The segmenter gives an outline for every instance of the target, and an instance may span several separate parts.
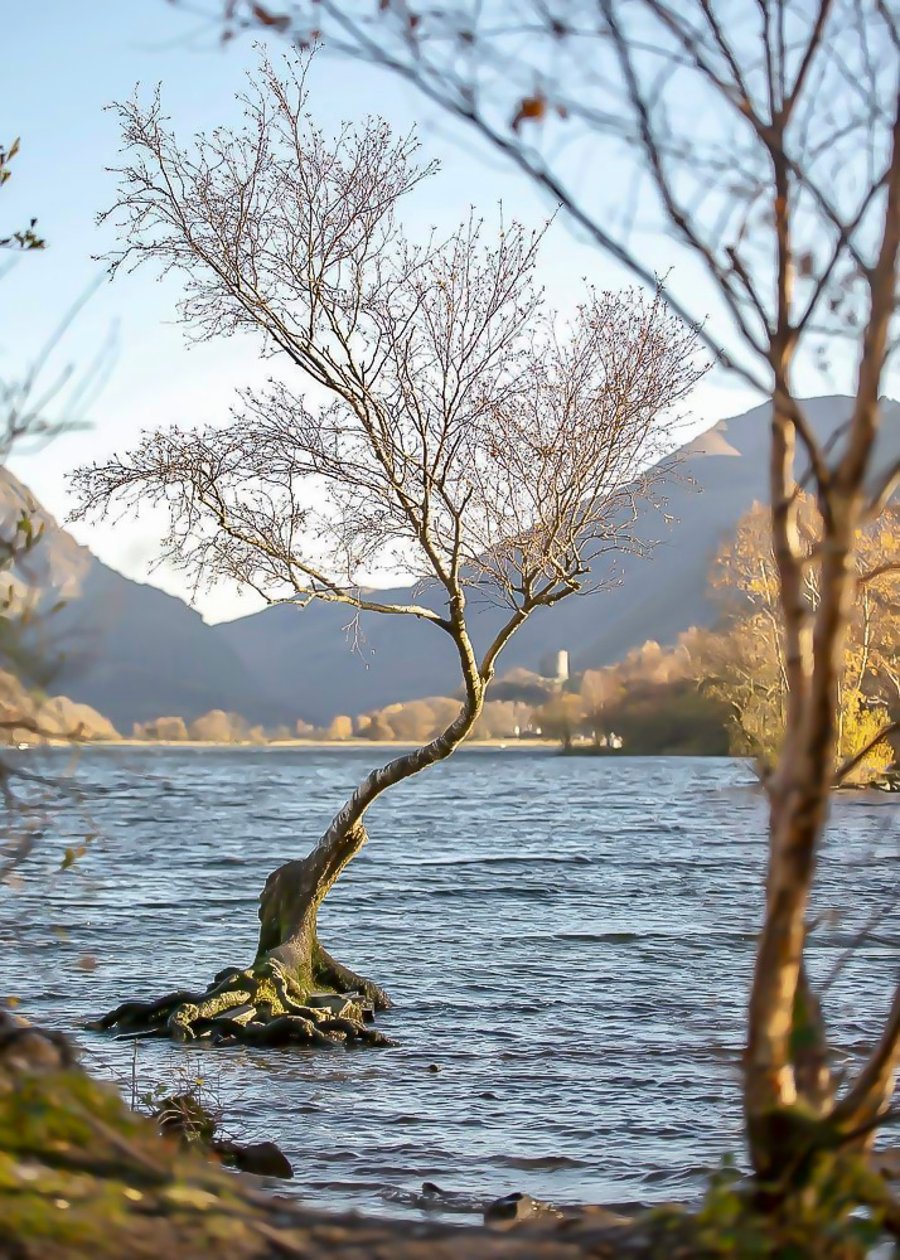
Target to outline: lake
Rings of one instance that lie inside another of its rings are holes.
[[[179,1071],[201,1076],[223,1105],[227,1130],[243,1140],[275,1139],[296,1166],[291,1191],[320,1206],[399,1214],[414,1212],[409,1199],[424,1180],[486,1199],[516,1189],[556,1201],[630,1204],[696,1197],[706,1170],[728,1152],[741,1156],[739,1074],[747,984],[761,911],[765,810],[746,763],[724,759],[561,758],[549,751],[469,750],[388,794],[369,814],[370,843],[331,893],[320,919],[321,937],[332,954],[386,986],[396,1003],[379,1025],[401,1044],[394,1050],[196,1050],[157,1042],[130,1044],[79,1032],[89,1066],[120,1081],[127,1094],[133,1067],[141,1091]],[[84,751],[74,772],[83,800],[66,809],[23,868],[20,888],[0,893],[0,996],[19,995],[29,1016],[67,1030],[125,998],[205,985],[222,966],[250,962],[256,945],[256,899],[268,872],[283,860],[305,853],[379,749],[105,749]],[[898,798],[868,792],[837,798],[818,887],[812,968],[825,976],[874,908],[896,901]],[[843,1058],[863,1053],[876,1033],[897,973],[897,915],[881,922],[829,992],[826,1012]],[[62,851],[89,830],[99,833],[73,869],[58,872]],[[62,768],[67,752],[23,753],[29,767]]]

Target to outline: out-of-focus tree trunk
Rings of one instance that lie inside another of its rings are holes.
[[[788,388],[789,351],[785,337],[775,338],[772,349],[777,385],[774,403],[771,478],[773,532],[787,647],[788,705],[783,751],[768,785],[770,800],[770,854],[765,913],[751,991],[745,1086],[749,1139],[755,1167],[761,1174],[778,1176],[781,1152],[771,1133],[781,1131],[781,1112],[800,1104],[818,1109],[819,1095],[799,1068],[794,1048],[795,1012],[812,1010],[800,997],[807,910],[817,852],[827,821],[837,738],[837,704],[846,633],[857,592],[856,539],[871,510],[867,487],[880,420],[879,394],[895,303],[900,235],[900,109],[898,105],[877,260],[866,278],[869,287],[868,318],[863,334],[856,393],[843,455],[817,485],[822,521],[819,606],[810,614],[802,599],[803,562],[795,535],[796,485],[794,438],[799,407]],[[874,1054],[844,1102],[824,1119],[844,1129],[856,1126],[861,1115],[872,1121],[887,1103],[900,1051],[900,1035],[895,1011]],[[778,278],[783,310],[789,311],[792,249],[788,233],[787,183],[775,201],[783,266]]]

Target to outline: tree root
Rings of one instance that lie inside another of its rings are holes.
[[[360,981],[354,991],[340,989],[325,994],[306,992],[275,958],[268,958],[246,970],[230,967],[219,972],[204,993],[180,990],[153,1001],[126,1001],[86,1027],[101,1030],[116,1030],[125,1038],[165,1036],[180,1042],[203,1040],[215,1045],[243,1044],[268,1047],[291,1045],[332,1046],[342,1044],[390,1046],[395,1043],[370,1025],[374,1008],[389,1004],[386,995],[376,986],[335,963],[329,974],[335,979]]]
[[[359,992],[371,1003],[375,1010],[387,1010],[393,1005],[387,993],[376,984],[355,972],[336,960],[317,942],[315,954],[315,972],[317,980],[327,987],[332,987],[339,992]]]

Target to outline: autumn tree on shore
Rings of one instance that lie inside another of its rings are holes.
[[[768,509],[757,503],[740,521],[733,537],[721,546],[711,570],[711,585],[723,609],[726,624],[720,632],[703,632],[696,636],[692,654],[694,668],[704,687],[731,707],[736,752],[756,757],[765,774],[777,763],[786,724],[788,693],[784,632],[779,606],[777,577]],[[835,771],[846,762],[854,762],[844,781],[869,782],[883,774],[894,760],[890,743],[876,736],[890,725],[891,708],[897,706],[896,656],[900,635],[900,569],[896,563],[897,510],[889,507],[882,516],[859,532],[853,560],[858,571],[857,597],[849,615],[842,667],[836,684],[837,728],[835,743]],[[811,616],[819,604],[821,584],[821,519],[814,502],[808,494],[799,495],[796,520],[798,545],[804,558],[803,597]]]
[[[533,712],[532,719],[535,729],[540,731],[545,737],[559,739],[564,749],[569,749],[583,724],[585,716],[584,706],[580,696],[573,693],[566,693],[553,696]]]
[[[118,201],[110,213],[122,240],[112,268],[147,263],[185,280],[181,312],[193,336],[209,338],[254,330],[284,374],[261,392],[245,391],[228,425],[148,433],[133,451],[80,471],[75,480],[83,517],[149,500],[169,509],[166,556],[201,579],[237,581],[274,602],[338,601],[350,611],[418,620],[425,632],[449,637],[456,652],[465,699],[438,736],[365,775],[311,852],[273,871],[261,896],[258,953],[250,968],[228,968],[206,990],[121,1006],[104,1023],[120,1027],[167,1029],[178,1038],[209,1034],[262,1043],[379,1037],[355,1018],[326,1019],[307,1000],[315,990],[361,991],[378,1006],[388,1005],[382,989],[337,961],[318,941],[317,912],[330,887],[367,840],[365,813],[381,792],[451,755],[479,720],[500,653],[527,618],[604,581],[605,559],[619,550],[647,550],[667,462],[658,460],[665,418],[699,378],[694,332],[670,316],[662,296],[587,292],[567,324],[553,315],[533,279],[541,237],[507,222],[492,242],[474,216],[447,237],[414,244],[404,236],[397,217],[404,197],[433,172],[419,160],[416,141],[373,118],[328,138],[309,118],[304,60],[289,59],[283,76],[264,60],[244,102],[245,124],[199,136],[186,148],[170,133],[158,99],[118,106],[126,153]],[[402,569],[429,588],[421,602],[390,603],[362,590],[367,570]],[[489,600],[506,614],[490,643],[475,647],[468,614],[471,596]]]
[[[895,987],[880,1036],[860,1070],[841,1088],[831,1069],[827,1035],[806,968],[807,911],[832,790],[855,766],[834,767],[839,725],[837,700],[849,622],[862,577],[856,554],[861,531],[880,516],[897,492],[900,468],[894,464],[875,477],[875,448],[884,415],[880,400],[897,342],[898,254],[900,250],[900,21],[894,4],[853,0],[606,0],[557,6],[516,0],[497,22],[495,7],[466,0],[250,3],[238,0],[214,7],[228,30],[258,26],[386,67],[459,118],[544,189],[588,238],[645,284],[656,283],[645,246],[648,230],[666,232],[684,265],[670,280],[671,307],[690,320],[712,315],[700,332],[721,366],[771,401],[768,483],[786,676],[784,739],[767,787],[770,816],[766,903],[750,993],[743,1087],[751,1162],[775,1212],[802,1211],[795,1193],[813,1174],[870,1141],[891,1101],[900,1052],[900,986]],[[798,383],[815,365],[843,377],[851,394],[844,423],[832,440],[822,441],[809,422]],[[797,530],[799,491],[811,492],[822,518],[820,597],[814,610],[803,597],[806,560]],[[900,1206],[871,1180],[845,1199],[865,1202],[900,1233]]]

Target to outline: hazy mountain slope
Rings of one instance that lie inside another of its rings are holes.
[[[718,544],[754,501],[767,498],[768,406],[764,406],[718,425],[686,447],[679,477],[668,492],[668,508],[675,520],[652,558],[625,557],[620,559],[621,584],[593,596],[568,600],[554,609],[540,611],[523,628],[502,657],[502,670],[519,664],[535,670],[551,651],[567,647],[576,670],[613,661],[649,638],[668,644],[692,624],[708,624],[715,614],[706,597],[707,573]],[[276,607],[215,627],[220,638],[237,653],[267,691],[276,692],[307,719],[320,723],[338,712],[355,713],[394,701],[455,691],[460,683],[451,646],[439,630],[413,619],[363,616],[360,623],[365,642],[354,651],[342,629],[351,614],[338,606],[314,604],[305,609]],[[808,402],[808,413],[818,434],[829,437],[847,416],[848,400],[827,396]],[[887,406],[880,461],[900,457],[900,407],[893,403]],[[476,637],[486,641],[499,616],[489,608],[476,618]],[[656,519],[647,526],[658,537],[660,526]],[[399,589],[385,595],[402,598],[410,593]]]
[[[48,619],[43,630],[51,656],[61,655],[60,667],[52,679],[51,691],[63,691],[74,701],[90,704],[127,734],[133,723],[173,712],[189,719],[216,707],[238,710],[253,721],[274,722],[294,719],[293,710],[270,699],[230,646],[187,605],[153,587],[131,581],[104,565],[60,527],[51,515],[33,501],[26,488],[7,470],[0,468],[0,518],[6,524],[26,510],[44,533],[24,565],[18,581],[41,592],[45,606],[65,598],[65,607]]]
[[[151,586],[128,580],[94,558],[83,580],[79,597],[58,614],[57,635],[65,650],[65,661],[53,686],[76,700],[84,700],[106,715],[126,734],[133,723],[171,714],[183,716],[188,721],[216,707],[239,712],[253,722],[269,724],[297,720],[293,706],[277,703],[229,645],[184,602]]]

